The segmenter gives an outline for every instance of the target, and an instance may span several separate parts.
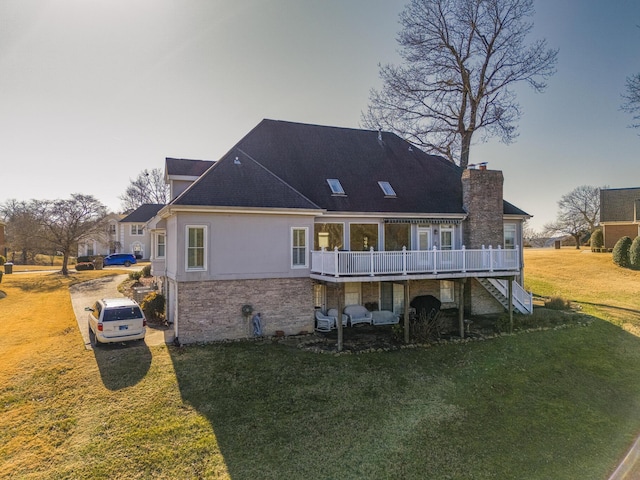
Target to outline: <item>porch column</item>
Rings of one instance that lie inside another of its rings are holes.
[[[408,344],[410,340],[410,330],[409,309],[409,300],[410,296],[409,287],[410,282],[411,281],[407,280],[403,282],[404,286],[404,343]]]
[[[336,283],[337,297],[337,302],[338,316],[336,321],[337,335],[337,350],[338,352],[342,351],[343,347],[343,334],[342,315],[344,298],[343,293],[343,283]]]
[[[464,318],[464,289],[466,281],[465,277],[458,282],[459,287],[458,306],[458,314],[460,337],[464,338],[465,331]]]
[[[514,276],[513,278],[512,276],[508,278],[508,308],[510,324],[510,333],[513,333],[513,282]]]

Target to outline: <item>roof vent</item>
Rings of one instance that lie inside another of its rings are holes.
[[[242,164],[241,163],[238,156],[236,156],[234,160],[234,164],[238,165]]]
[[[382,142],[383,141],[382,137],[382,133],[381,129],[378,129],[378,137],[377,137],[379,142]]]

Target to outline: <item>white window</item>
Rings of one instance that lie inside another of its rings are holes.
[[[388,181],[379,181],[378,183],[386,197],[396,197],[396,193]]]
[[[337,179],[327,179],[327,183],[328,183],[332,192],[332,194],[337,195],[345,195],[345,192],[339,180]]]
[[[440,301],[443,303],[450,303],[455,301],[455,282],[446,280],[440,280]]]
[[[115,235],[116,233],[116,224],[114,223],[110,223],[109,226],[109,234]]]
[[[166,245],[166,236],[163,234],[158,234],[156,238],[156,257],[159,258],[163,258],[165,257]]]
[[[517,227],[515,223],[505,223],[504,226],[504,249],[514,249],[516,244],[516,235]]]
[[[452,226],[446,226],[444,225],[440,227],[440,250],[452,250],[454,245],[454,230]]]
[[[207,230],[205,226],[186,226],[186,236],[187,240],[186,245],[186,270],[206,270],[206,250]]]
[[[291,234],[292,258],[291,262],[292,268],[306,268],[308,265],[307,256],[308,232],[308,228],[291,228]]]
[[[132,236],[137,235],[143,235],[144,228],[144,224],[132,224],[131,227],[131,234]]]

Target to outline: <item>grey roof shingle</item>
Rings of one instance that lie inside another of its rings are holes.
[[[144,204],[119,221],[122,223],[145,223],[154,217],[161,208],[164,207],[164,204]]]
[[[198,160],[182,159],[167,157],[165,160],[165,171],[167,176],[185,176],[198,177],[204,173],[204,172],[216,162],[207,160]]]
[[[640,187],[634,188],[606,189],[600,189],[600,222],[631,222],[635,221],[635,210],[636,204],[640,199]]]
[[[429,155],[392,133],[383,132],[380,139],[377,131],[322,126],[264,119],[185,192],[171,202],[177,205],[208,205],[258,207],[319,208],[334,212],[365,212],[427,214],[464,214],[462,204],[461,169],[440,156]],[[331,178],[339,179],[345,191],[345,196],[333,195],[326,180]],[[387,199],[378,183],[388,180],[398,196]],[[527,214],[505,201],[505,213]],[[236,156],[240,161],[240,166],[234,163]]]

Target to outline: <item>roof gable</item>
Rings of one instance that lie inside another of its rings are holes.
[[[178,205],[273,208],[291,208],[316,209],[320,208],[242,151],[238,150],[237,155],[228,154],[215,164],[207,174],[202,177],[174,200],[171,204]]]

